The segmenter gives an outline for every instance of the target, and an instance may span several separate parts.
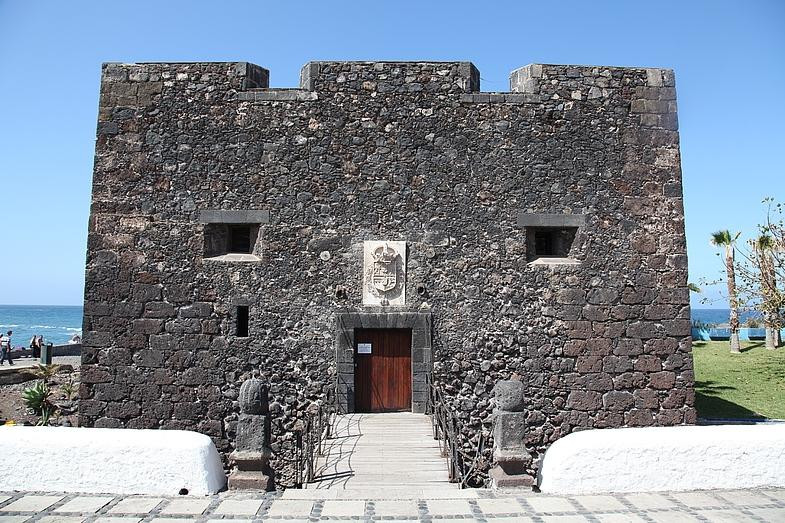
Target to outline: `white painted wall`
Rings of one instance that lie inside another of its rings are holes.
[[[591,430],[573,433],[555,442],[546,452],[537,483],[543,492],[571,494],[602,492],[632,492],[693,490],[722,488],[743,489],[766,487],[785,487],[785,424],[761,424],[755,425],[684,426],[676,427],[632,428]]]
[[[90,493],[176,495],[184,488],[192,495],[205,495],[215,493],[225,485],[226,479],[219,454],[208,436],[188,431],[48,427],[1,426],[0,431],[0,447],[2,454],[2,465],[0,469],[0,484],[4,490],[85,492]]]

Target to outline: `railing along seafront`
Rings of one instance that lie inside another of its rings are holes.
[[[481,430],[476,445],[467,442],[468,452],[464,448],[464,444],[461,440],[462,425],[445,399],[442,390],[432,382],[430,374],[426,377],[428,390],[428,400],[426,406],[426,414],[431,415],[434,439],[438,439],[442,455],[447,459],[448,465],[449,481],[453,483],[460,483],[460,488],[466,488],[471,482],[475,487],[482,483],[481,472],[480,468],[484,460],[483,454],[484,450],[485,436]]]
[[[323,456],[324,448],[324,442],[331,437],[333,425],[338,412],[337,403],[337,396],[331,388],[322,400],[316,401],[309,406],[305,416],[300,425],[295,431],[295,463],[296,467],[295,488],[303,488],[304,484],[312,482],[315,475],[317,458]]]

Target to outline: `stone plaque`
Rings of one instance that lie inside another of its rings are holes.
[[[406,248],[406,242],[398,241],[365,241],[364,246],[363,296],[363,305],[400,306],[405,305]]]

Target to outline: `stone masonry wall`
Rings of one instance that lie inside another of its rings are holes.
[[[362,241],[403,239],[408,245],[407,311],[432,312],[433,377],[447,392],[472,438],[490,429],[491,391],[496,381],[518,376],[526,385],[528,449],[536,456],[558,438],[581,428],[683,424],[695,421],[680,161],[673,72],[659,69],[530,65],[512,72],[510,93],[480,93],[478,72],[470,63],[312,62],[303,67],[300,89],[268,89],[266,69],[246,63],[108,64],[103,67],[87,260],[80,419],[83,426],[198,430],[212,437],[222,454],[232,450],[239,408],[237,390],[244,379],[256,374],[270,383],[274,461],[281,485],[291,481],[289,465],[293,427],[309,403],[335,384],[335,314],[362,311]],[[205,260],[201,211],[269,211],[269,221],[260,225],[254,261]],[[579,264],[530,264],[527,260],[527,233],[518,220],[533,213],[586,215],[569,253]],[[235,305],[250,306],[250,337],[234,337]]]

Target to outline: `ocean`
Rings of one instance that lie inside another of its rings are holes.
[[[27,347],[32,335],[43,335],[45,341],[57,344],[63,344],[68,342],[75,333],[81,335],[82,313],[82,306],[50,306],[40,305],[36,306],[0,305],[0,331],[4,333],[9,329],[14,331],[12,339],[13,345]],[[708,309],[692,308],[692,321],[699,321],[705,324],[723,324],[729,322],[729,309]],[[741,311],[740,316],[742,324],[749,318],[760,317],[756,311]]]
[[[691,308],[691,316],[693,322],[700,322],[704,324],[711,325],[728,324],[730,315],[730,309],[711,309]],[[739,313],[740,323],[744,326],[745,322],[751,318],[760,319],[760,312],[752,310],[741,310]]]
[[[33,335],[43,335],[45,343],[62,344],[68,343],[73,335],[82,333],[82,306],[20,305],[0,305],[0,331],[4,334],[9,330],[13,330],[12,341],[12,346],[27,348]]]

